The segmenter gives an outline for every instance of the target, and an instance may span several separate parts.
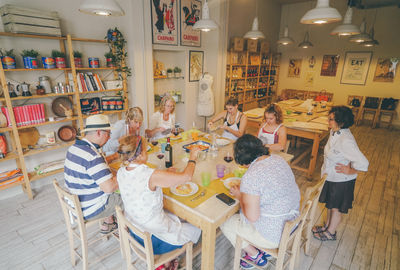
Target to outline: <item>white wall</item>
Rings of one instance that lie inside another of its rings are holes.
[[[393,6],[378,9],[375,27],[375,38],[379,41],[380,45],[374,48],[366,48],[359,45],[348,42],[347,38],[340,38],[329,35],[330,31],[336,27],[339,23],[318,26],[314,25],[308,26],[299,23],[302,16],[310,9],[315,6],[315,2],[306,2],[296,4],[284,5],[282,10],[281,29],[287,24],[289,27],[289,35],[295,40],[295,44],[286,47],[282,46],[278,48],[282,53],[281,67],[279,79],[279,92],[283,89],[302,89],[319,91],[325,89],[334,93],[334,102],[337,104],[345,104],[348,95],[375,96],[400,98],[400,74],[395,75],[394,82],[390,83],[386,82],[374,82],[373,79],[378,58],[387,57],[400,57],[400,35],[398,34],[400,26],[400,8]],[[372,60],[370,65],[367,79],[365,85],[357,85],[341,84],[340,81],[344,63],[345,53],[349,51],[372,51]],[[340,56],[336,77],[320,76],[323,55],[328,55],[330,54],[339,54]],[[375,14],[375,10],[365,10],[353,9],[353,23],[359,25],[364,17],[366,17],[367,23],[367,30],[369,31]],[[300,78],[288,78],[288,62],[289,58],[303,58]],[[315,47],[307,49],[298,48],[297,45],[303,40],[305,32],[308,29],[310,33],[310,40]],[[334,6],[343,16],[346,10],[346,1],[335,1]],[[314,83],[312,87],[308,87],[305,83],[305,79],[308,72],[314,73]],[[317,59],[314,68],[310,68],[308,64],[308,60],[312,55]],[[400,122],[397,115],[395,122],[398,126]],[[396,73],[400,72],[398,67]]]

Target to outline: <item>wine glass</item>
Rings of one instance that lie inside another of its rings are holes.
[[[155,146],[158,144],[158,140],[153,138],[152,140],[151,138],[151,143],[154,147]]]
[[[232,162],[233,160],[233,158],[231,154],[229,153],[231,152],[227,152],[225,156],[224,155],[224,160],[228,163]]]
[[[176,127],[172,129],[172,132],[176,137],[179,133],[179,128]]]
[[[160,161],[158,168],[161,169],[162,169],[162,162],[161,161],[164,157],[164,153],[160,152],[157,154],[157,157]]]

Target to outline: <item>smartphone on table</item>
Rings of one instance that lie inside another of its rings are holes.
[[[219,193],[221,194],[216,195],[217,198],[229,206],[233,205],[235,202],[236,201],[224,193]]]

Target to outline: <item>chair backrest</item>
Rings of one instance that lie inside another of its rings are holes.
[[[324,184],[327,176],[326,173],[319,181],[318,183],[313,186],[307,188],[304,194],[303,199],[303,207],[301,208],[304,208],[305,204],[305,202],[309,201],[309,200],[313,202],[313,206],[314,206],[314,202],[315,200],[318,201],[318,199],[322,190]],[[317,204],[316,202],[315,205]]]
[[[287,153],[290,145],[290,140],[287,140],[285,147],[283,152],[286,153]]]
[[[139,258],[147,263],[148,269],[154,269],[154,256],[150,233],[141,231],[128,220],[125,216],[121,208],[117,205],[116,211],[119,228],[120,240],[126,259],[127,265],[131,264],[132,260],[131,254],[131,250],[135,251],[134,252]],[[143,247],[131,234],[130,231],[142,239],[143,239],[144,245]]]

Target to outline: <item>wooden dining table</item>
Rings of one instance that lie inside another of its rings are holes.
[[[284,117],[284,121],[283,123],[287,130],[287,134],[293,136],[312,140],[312,146],[295,158],[291,163],[291,167],[298,170],[306,172],[306,178],[311,179],[315,170],[320,142],[322,139],[329,135],[327,115],[330,108],[333,104],[330,102],[326,104],[326,107],[322,107],[320,103],[313,109],[313,113],[310,115],[307,114],[308,109],[300,105],[305,101],[299,100],[290,100],[286,101],[280,102],[278,104],[282,109]],[[257,108],[245,112],[248,118],[248,126],[253,127],[258,129],[263,120],[263,114],[265,107],[263,108]],[[310,151],[311,153],[307,167],[302,167],[297,164],[309,155]]]
[[[217,193],[221,191],[229,196],[229,189],[223,188],[216,192],[213,187],[221,181],[216,175],[216,164],[224,164],[226,168],[225,172],[229,177],[239,166],[233,161],[229,163],[225,162],[223,158],[228,153],[233,156],[233,150],[232,141],[228,145],[218,147],[218,154],[214,157],[209,153],[203,156],[204,160],[197,160],[195,170],[192,181],[197,184],[207,192],[213,195],[197,206],[193,208],[184,203],[175,197],[171,196],[164,190],[164,208],[177,216],[202,230],[201,249],[201,269],[205,270],[214,269],[215,249],[217,230],[225,221],[239,210],[240,206],[236,199],[234,204],[229,206],[216,198]],[[173,167],[179,170],[183,170],[186,166],[188,159],[188,154],[184,151],[183,146],[194,141],[189,139],[185,141],[180,140],[172,142],[173,152]],[[149,154],[148,162],[154,164],[160,168],[165,169],[165,159],[158,159],[157,155],[160,151],[160,147],[156,146]],[[201,187],[201,172],[210,172],[212,183],[209,187]],[[199,135],[199,139],[210,142],[201,135],[208,135],[203,133]],[[193,200],[200,197],[199,192],[193,195]],[[288,161],[290,158],[282,152],[282,157]]]

